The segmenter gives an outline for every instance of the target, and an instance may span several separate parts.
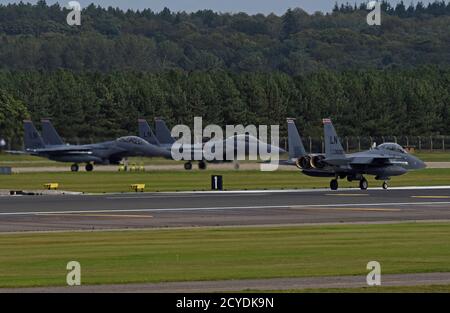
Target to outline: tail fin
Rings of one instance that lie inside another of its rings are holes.
[[[53,126],[50,120],[46,119],[45,119],[41,121],[42,123],[42,136],[45,144],[48,145],[64,145],[64,142],[59,135],[56,130]]]
[[[171,133],[165,122],[161,119],[156,119],[155,122],[155,126],[156,136],[158,140],[161,144],[171,144],[175,143],[175,139],[171,136]]]
[[[29,120],[25,120],[24,123],[24,139],[25,149],[36,149],[45,148],[45,145],[39,133],[36,129],[33,123]]]
[[[297,128],[295,124],[295,120],[293,119],[287,119],[288,127],[288,137],[289,155],[289,159],[296,159],[306,155],[307,154],[303,144]]]
[[[144,119],[140,119],[138,120],[139,128],[139,136],[151,144],[159,146],[161,144],[155,136],[150,126],[146,120]]]
[[[324,128],[325,150],[325,154],[327,159],[340,159],[345,158],[345,153],[335,129],[331,121],[332,120],[328,118],[323,120]]]

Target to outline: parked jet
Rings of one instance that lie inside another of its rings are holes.
[[[385,189],[389,188],[387,182],[391,177],[405,174],[409,170],[422,169],[426,167],[425,163],[419,159],[407,153],[401,146],[396,143],[384,143],[369,150],[361,152],[346,155],[330,119],[324,119],[325,154],[307,154],[303,145],[297,129],[294,120],[288,118],[289,156],[290,160],[285,163],[294,164],[306,175],[316,177],[334,177],[330,183],[330,187],[333,191],[338,189],[338,178],[342,179],[347,178],[348,182],[358,180],[361,191],[368,189],[368,183],[364,175],[374,175],[376,180],[383,180],[382,188]]]
[[[213,163],[224,162],[232,162],[249,155],[249,151],[260,151],[257,149],[265,149],[265,151],[276,153],[282,153],[286,152],[282,149],[263,142],[254,137],[247,134],[243,134],[233,136],[221,141],[222,142],[224,155],[222,160],[206,161],[204,150],[204,143],[198,144],[193,144],[188,147],[191,152],[192,159],[196,152],[200,153],[205,158],[198,162],[199,169],[203,170],[207,168],[207,162]],[[171,152],[173,146],[177,141],[172,137],[169,129],[164,121],[160,119],[155,119],[155,126],[156,136],[145,119],[139,119],[139,136],[144,139],[158,145]],[[186,170],[192,170],[192,162],[191,160],[187,160],[184,166]],[[238,155],[238,146],[246,147],[243,155]],[[232,160],[226,158],[227,155],[232,155],[234,156]],[[235,162],[235,169],[239,168],[239,164]]]
[[[71,170],[75,172],[79,170],[79,163],[86,163],[85,171],[92,171],[95,164],[119,164],[122,158],[136,156],[153,157],[157,156],[170,157],[170,153],[166,150],[151,144],[141,138],[134,136],[128,136],[119,138],[113,141],[92,144],[80,145],[68,145],[64,143],[49,121],[44,121],[43,126],[45,136],[45,141],[36,129],[31,121],[28,120],[24,122],[25,137],[24,135],[25,149],[22,153],[43,157],[60,162],[72,162]]]

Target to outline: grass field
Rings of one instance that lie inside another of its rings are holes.
[[[113,192],[129,192],[131,184],[146,183],[146,191],[171,191],[210,190],[210,176],[214,174],[223,175],[224,181],[224,188],[228,190],[249,189],[329,188],[329,178],[313,178],[305,176],[299,171],[280,171],[272,172],[250,171],[218,171],[208,170],[206,171],[159,171],[135,173],[125,172],[95,172],[89,173],[85,172],[73,173],[69,172],[51,173],[23,173],[0,177],[0,189],[13,190],[30,190],[43,189],[43,183],[58,182],[61,190],[86,192],[90,193]],[[426,169],[421,171],[411,172],[403,176],[393,178],[389,186],[415,186],[450,185],[450,169]],[[358,182],[349,183],[345,180],[340,180],[340,187],[358,187]],[[380,187],[382,183],[368,176],[369,187]]]
[[[47,159],[33,156],[25,155],[13,155],[2,153],[0,153],[0,166],[23,167],[46,167],[50,166],[59,167],[65,167],[69,168],[71,164],[52,161]],[[436,151],[432,152],[426,151],[425,151],[414,154],[426,162],[450,162],[450,151],[448,152]],[[149,165],[168,164],[174,164],[175,161],[165,159],[161,158],[147,158],[137,157],[135,158],[129,158],[130,165],[132,163]],[[281,159],[286,158],[288,156],[282,156]]]
[[[327,276],[342,275],[367,275],[366,264],[373,259],[380,262],[384,274],[432,272],[450,272],[450,223],[412,224],[352,225],[255,228],[250,227],[149,230],[144,231],[7,234],[0,234],[0,287],[65,285],[66,263],[75,260],[81,263],[82,283],[88,284],[135,283],[173,281],[246,279],[259,278]]]

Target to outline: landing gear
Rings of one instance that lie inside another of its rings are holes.
[[[192,163],[190,162],[186,162],[184,165],[185,170],[191,170],[192,168]]]
[[[94,167],[91,163],[87,163],[85,167],[86,171],[89,172],[93,171]]]
[[[239,170],[240,168],[240,164],[237,162],[234,163],[234,168],[235,170]]]
[[[207,166],[206,162],[204,161],[200,161],[198,164],[199,169],[202,170],[206,170]]]
[[[330,185],[330,189],[333,190],[337,190],[338,188],[338,181],[337,179],[333,179],[332,181],[331,179]]]
[[[363,177],[360,181],[360,184],[359,185],[361,190],[367,190],[368,188],[368,181],[364,178]]]
[[[72,164],[71,167],[71,171],[74,172],[78,172],[79,168],[78,164]]]
[[[382,188],[385,190],[389,189],[388,188],[388,184],[385,180],[382,185]]]

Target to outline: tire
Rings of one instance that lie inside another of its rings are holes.
[[[240,164],[236,162],[235,164],[234,162],[234,168],[235,170],[239,170],[240,168]]]
[[[71,171],[74,172],[78,172],[79,168],[78,164],[72,164],[71,167]]]
[[[94,168],[94,167],[91,163],[87,163],[89,164],[86,164],[85,168],[87,172],[92,172]]]
[[[206,162],[202,161],[201,160],[198,164],[199,169],[201,170],[205,170],[207,169],[207,165]]]
[[[332,181],[331,179],[330,185],[330,189],[333,190],[338,190],[338,181],[337,179],[333,179]]]
[[[188,162],[184,164],[185,171],[186,170],[191,170],[192,168],[192,163]]]
[[[368,188],[368,181],[364,178],[360,180],[360,189],[363,190],[367,190]]]
[[[386,190],[388,189],[388,185],[387,182],[383,182],[382,187],[385,191]]]

